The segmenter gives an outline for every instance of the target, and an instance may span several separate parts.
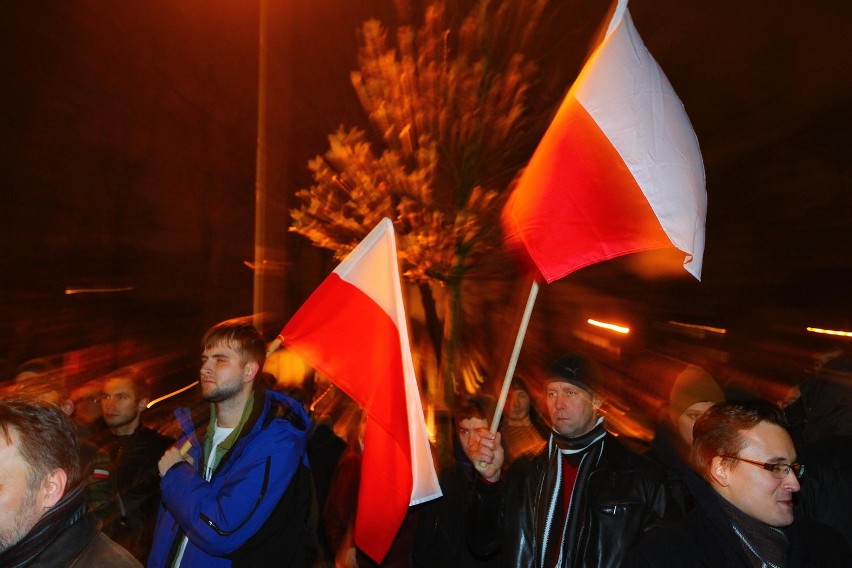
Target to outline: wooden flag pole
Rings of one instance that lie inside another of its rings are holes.
[[[502,414],[517,364],[521,348],[528,326],[532,311],[539,289],[538,279],[534,277],[532,283],[529,295],[515,342],[509,363],[507,368],[499,398],[496,406],[490,429],[490,433],[496,433]]]
[[[283,341],[283,337],[279,334],[267,347],[266,355],[267,357],[277,350],[281,345]]]

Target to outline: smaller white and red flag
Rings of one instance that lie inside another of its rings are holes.
[[[410,506],[439,497],[441,493],[431,454],[419,392],[414,371],[400,281],[393,223],[385,217],[319,286],[283,328],[279,337],[284,345],[301,356],[305,361],[346,393],[364,409],[367,416],[355,526],[355,544],[376,562],[383,560]]]
[[[509,244],[520,242],[546,281],[551,282],[588,265],[630,253],[674,247],[685,253],[684,268],[700,281],[704,247],[707,200],[703,162],[698,142],[683,106],[660,67],[647,50],[633,24],[625,0],[619,0],[605,36],[582,69],[522,175],[503,212],[504,229]]]

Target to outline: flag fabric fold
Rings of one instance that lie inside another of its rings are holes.
[[[603,41],[597,46],[570,90],[520,178],[503,211],[503,225],[509,244],[520,242],[547,282],[552,282],[580,268],[621,255],[655,249],[675,247],[685,253],[684,268],[700,281],[703,256],[707,200],[703,163],[698,142],[682,104],[662,71],[645,46],[634,26],[624,0],[619,1]]]
[[[441,496],[429,445],[410,347],[400,282],[394,231],[391,221],[385,217],[373,230],[320,285],[283,328],[279,337],[283,343],[357,402],[365,411],[367,416],[355,526],[355,544],[378,563],[384,558],[401,524],[409,506]]]

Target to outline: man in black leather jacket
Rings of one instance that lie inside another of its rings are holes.
[[[470,547],[480,555],[502,550],[503,566],[546,567],[619,567],[628,548],[639,542],[646,532],[661,523],[668,516],[669,498],[663,475],[656,465],[627,449],[604,429],[600,398],[596,391],[600,384],[599,374],[591,361],[579,355],[566,355],[556,360],[548,370],[546,397],[552,432],[547,445],[535,458],[518,460],[502,477],[503,452],[498,434],[485,437],[474,462],[481,475],[477,482],[469,529]]]

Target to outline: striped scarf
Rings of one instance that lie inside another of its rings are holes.
[[[552,489],[547,506],[539,509],[539,515],[544,514],[544,518],[539,519],[544,527],[540,560],[540,565],[546,568],[562,565],[564,555],[572,553],[576,548],[576,542],[579,532],[579,520],[584,506],[583,497],[590,473],[598,464],[604,445],[602,441],[606,434],[602,416],[589,432],[577,438],[567,438],[552,431],[547,448],[549,459],[545,482],[545,487]],[[573,459],[579,458],[579,466],[576,481],[570,496],[563,496],[563,456]],[[564,499],[568,499],[567,515],[565,514]]]
[[[41,553],[66,529],[82,518],[86,511],[86,505],[84,489],[84,485],[78,485],[75,489],[68,493],[53,507],[48,510],[22,539],[2,553],[0,553],[0,566],[7,568],[15,568],[26,566]]]

